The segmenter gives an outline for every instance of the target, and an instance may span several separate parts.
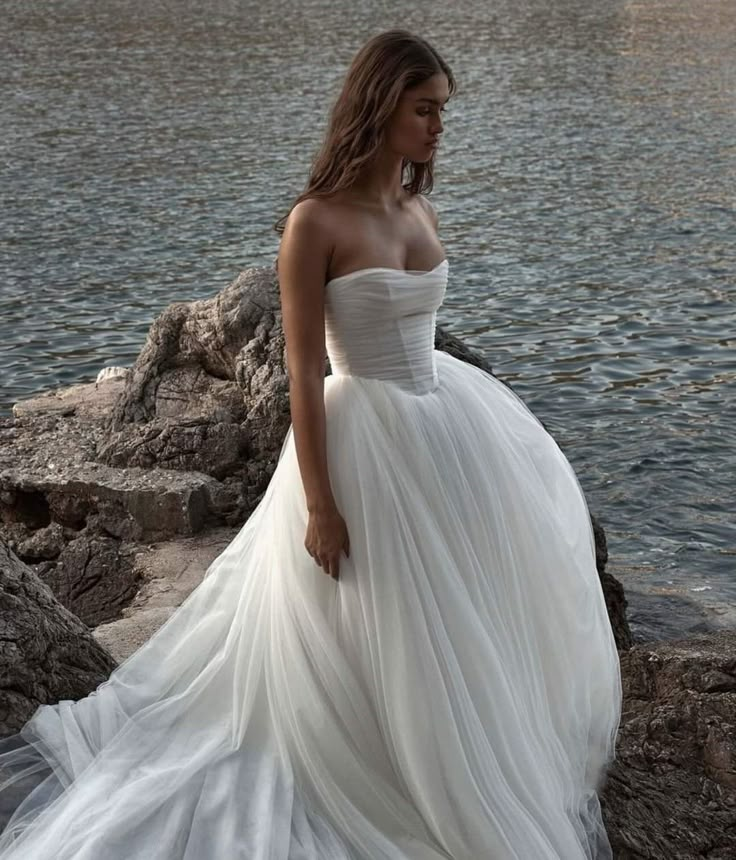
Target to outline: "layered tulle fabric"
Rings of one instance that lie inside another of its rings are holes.
[[[325,574],[303,547],[308,517],[291,428],[286,436],[275,473],[259,506],[188,598],[159,631],[87,698],[40,707],[18,735],[0,742],[0,808],[14,813],[0,840],[2,860],[469,860],[601,860],[612,856],[597,796],[613,756],[622,700],[618,657],[596,569],[592,529],[582,489],[564,454],[516,394],[490,375],[433,348],[435,316],[446,287],[447,261],[427,273],[370,268],[330,281],[326,288],[326,335],[333,373],[324,380],[328,464],[333,491],[350,536],[350,557],[341,557],[339,581]]]

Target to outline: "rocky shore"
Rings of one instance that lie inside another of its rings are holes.
[[[12,417],[0,421],[0,737],[17,731],[40,704],[83,697],[108,677],[114,666],[141,645],[179,606],[258,504],[272,475],[290,419],[277,281],[272,268],[247,269],[212,299],[170,305],[152,324],[146,343],[132,368],[104,368],[95,382],[57,390],[15,404]],[[720,631],[677,641],[634,643],[626,616],[623,585],[605,571],[608,555],[604,530],[593,515],[598,571],[620,653],[625,699],[616,757],[600,799],[617,860],[644,858],[727,860],[736,857],[736,631]],[[492,372],[482,358],[438,326],[435,347]]]

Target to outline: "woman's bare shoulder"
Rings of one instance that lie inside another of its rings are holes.
[[[308,197],[297,202],[290,211],[287,221],[293,224],[311,224],[322,221],[329,215],[331,207],[327,205],[329,201],[316,197]]]
[[[426,196],[423,193],[419,192],[415,195],[415,198],[423,210],[429,217],[435,230],[438,231],[439,227],[439,222],[438,215],[434,206]]]
[[[309,197],[298,202],[292,209],[288,217],[294,227],[298,225],[299,231],[318,232],[324,232],[333,237],[339,229],[351,215],[350,207],[338,198],[330,197]]]
[[[298,273],[301,284],[308,275],[308,271],[313,269],[316,277],[321,277],[326,269],[332,254],[333,244],[333,221],[330,211],[319,198],[309,197],[299,201],[292,206],[285,223],[276,262],[277,271],[288,273]]]

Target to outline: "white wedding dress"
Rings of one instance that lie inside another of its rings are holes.
[[[26,795],[0,838],[1,860],[597,860],[612,857],[597,795],[613,757],[621,707],[621,669],[598,575],[589,512],[578,479],[562,451],[519,397],[492,375],[434,348],[436,313],[446,290],[448,261],[429,271],[363,268],[326,284],[325,334],[333,373],[324,382],[329,479],[350,538],[350,557],[341,556],[339,581],[329,577],[304,549],[308,513],[290,427],[265,496],[228,547],[212,562],[203,580],[164,625],[85,699],[40,706],[27,724],[0,747],[0,802],[23,789]]]

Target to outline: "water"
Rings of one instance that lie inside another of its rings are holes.
[[[0,156],[0,362],[0,411],[41,390],[94,379],[101,366],[133,363],[154,317],[171,302],[210,297],[248,265],[273,265],[279,239],[270,227],[302,188],[342,74],[364,38],[391,26],[408,26],[432,41],[454,68],[460,90],[448,106],[433,195],[450,264],[450,283],[438,321],[481,351],[551,430],[575,468],[592,509],[607,528],[611,572],[625,582],[634,632],[641,638],[663,638],[696,629],[703,612],[709,624],[736,625],[735,531],[733,521],[735,385],[736,165],[736,5],[730,0],[630,3],[594,0],[487,3],[332,3],[54,2],[11,1],[4,3]]]

